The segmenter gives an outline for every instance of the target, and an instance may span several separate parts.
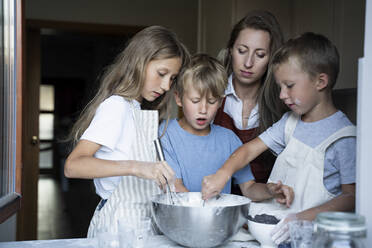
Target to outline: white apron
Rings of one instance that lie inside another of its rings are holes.
[[[118,220],[120,218],[124,218],[127,216],[144,216],[151,217],[151,204],[150,200],[152,196],[162,193],[159,187],[154,181],[133,176],[123,176],[117,187],[110,196],[107,201],[101,209],[97,207],[95,211],[88,230],[88,238],[96,236],[101,230],[109,231],[114,233],[117,232]],[[136,128],[136,137],[132,145],[132,157],[127,160],[135,160],[152,162],[156,162],[156,153],[153,141],[158,137],[158,112],[156,111],[135,109],[131,104],[131,106]]]
[[[328,147],[340,138],[345,137],[356,136],[356,131],[354,126],[347,126],[337,131],[321,143],[317,147],[313,148],[305,144],[293,137],[293,133],[300,117],[292,112],[286,123],[285,130],[285,138],[286,146],[282,153],[278,156],[268,181],[275,183],[279,180],[284,184],[292,187],[295,195],[294,200],[290,208],[278,203],[273,199],[258,203],[251,203],[249,213],[252,217],[258,214],[267,214],[276,216],[279,219],[281,219],[290,213],[295,213],[317,206],[326,202],[336,196],[332,194],[325,188],[323,181],[325,153]]]

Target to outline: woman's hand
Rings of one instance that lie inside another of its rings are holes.
[[[270,192],[276,200],[279,203],[284,204],[289,208],[293,201],[294,197],[294,193],[293,189],[289,186],[285,185],[283,185],[281,181],[278,181],[278,183],[267,183],[267,187]]]
[[[219,170],[214,174],[207,176],[204,177],[202,183],[202,200],[206,200],[220,193],[223,188],[224,188],[225,184],[229,181],[230,177],[225,173],[223,171]]]
[[[166,189],[167,180],[169,184],[170,185],[174,185],[175,179],[175,174],[172,168],[165,161],[159,162],[151,162],[135,161],[131,161],[133,162],[132,166],[133,170],[132,171],[132,175],[143,178],[148,179],[154,180],[159,186],[162,190]]]

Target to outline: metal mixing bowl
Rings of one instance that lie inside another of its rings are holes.
[[[170,239],[182,245],[189,247],[214,247],[223,244],[236,233],[246,220],[248,213],[250,200],[246,197],[229,194],[221,194],[220,199],[212,199],[207,201],[204,206],[202,201],[200,192],[190,192],[186,193],[177,193],[177,197],[181,201],[176,201],[175,205],[170,204],[168,199],[169,195],[165,194],[156,195],[152,200],[152,215],[159,229]]]

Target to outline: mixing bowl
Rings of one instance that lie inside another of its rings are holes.
[[[156,224],[163,234],[175,242],[188,247],[214,247],[227,242],[229,238],[233,236],[245,222],[248,215],[250,201],[247,197],[229,194],[221,194],[219,199],[213,198],[203,203],[200,192],[188,192],[186,193],[177,193],[177,198],[174,205],[170,204],[166,194],[156,195],[152,200],[152,214]]]

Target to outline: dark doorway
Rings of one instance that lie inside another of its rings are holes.
[[[94,95],[99,83],[99,77],[106,66],[110,64],[119,52],[124,48],[127,41],[133,34],[114,34],[116,35],[61,31],[49,29],[41,29],[40,35],[41,47],[41,88],[47,86],[49,94],[52,94],[54,99],[52,108],[40,109],[40,133],[42,127],[50,126],[45,128],[53,133],[44,139],[40,135],[40,164],[44,164],[40,168],[38,196],[38,239],[80,238],[86,236],[90,220],[99,199],[95,192],[92,180],[69,179],[64,177],[63,170],[64,162],[71,148],[70,143],[65,140],[73,124],[86,104]],[[40,100],[42,103],[43,91],[40,91]],[[43,124],[44,119],[49,120]]]

